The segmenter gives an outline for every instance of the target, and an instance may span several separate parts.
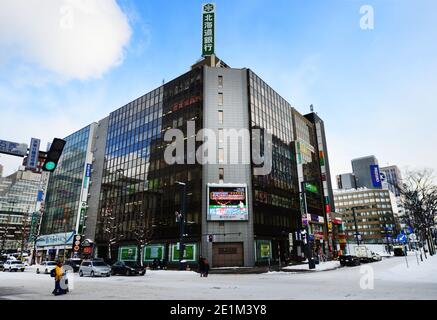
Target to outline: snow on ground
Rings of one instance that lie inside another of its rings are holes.
[[[287,270],[302,270],[314,272],[318,272],[322,271],[333,270],[340,267],[340,262],[338,261],[330,261],[326,262],[321,262],[317,265],[315,269],[309,269],[309,265],[308,264],[304,264],[292,266],[285,267],[282,269]]]
[[[51,295],[55,282],[49,275],[37,274],[31,269],[19,273],[0,272],[0,299],[27,299],[78,300],[101,299],[109,300],[140,299],[154,300],[158,299],[175,300],[226,300],[321,299],[339,300],[350,299],[437,299],[437,256],[429,258],[418,265],[415,256],[408,256],[409,268],[406,267],[405,257],[391,257],[378,262],[355,267],[346,267],[324,272],[273,272],[261,274],[212,274],[207,278],[201,278],[196,272],[164,271],[148,271],[145,276],[130,277],[116,276],[105,278],[80,278],[76,273],[73,277],[74,290],[66,295],[55,297]],[[374,277],[373,289],[362,288],[362,279],[370,269]]]

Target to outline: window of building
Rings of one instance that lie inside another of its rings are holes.
[[[219,148],[219,163],[224,163],[224,150],[223,148]]]
[[[224,131],[223,129],[219,129],[218,132],[218,139],[219,145],[222,145],[224,141]]]
[[[218,93],[218,105],[221,106],[223,105],[224,100],[223,93]]]
[[[218,87],[221,88],[223,87],[223,76],[219,75],[218,78]]]
[[[223,124],[224,120],[223,110],[219,110],[218,112],[219,124]]]
[[[219,168],[219,181],[220,183],[224,183],[224,168]]]

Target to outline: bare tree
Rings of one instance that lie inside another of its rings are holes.
[[[123,237],[123,235],[119,234],[117,228],[116,220],[113,208],[114,207],[110,204],[106,207],[105,212],[102,216],[102,223],[104,238],[106,241],[108,250],[107,255],[108,259],[112,262],[112,246],[119,242]]]
[[[435,254],[434,245],[434,240],[430,229],[436,226],[437,210],[437,188],[432,170],[426,169],[420,171],[411,171],[407,173],[407,177],[399,187],[402,197],[402,201],[405,212],[403,219],[404,222],[412,227],[418,235],[422,242],[422,243],[427,242],[431,255]]]
[[[135,240],[137,245],[137,248],[140,253],[138,257],[140,265],[143,266],[143,260],[144,262],[143,255],[144,247],[149,244],[153,237],[154,229],[153,225],[154,223],[154,219],[151,214],[145,214],[142,210],[138,215],[135,225],[132,231]]]

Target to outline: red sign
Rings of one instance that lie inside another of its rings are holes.
[[[83,249],[83,253],[86,254],[92,254],[92,247],[84,247]]]

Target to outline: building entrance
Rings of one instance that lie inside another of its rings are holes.
[[[244,256],[243,243],[240,242],[236,243],[213,243],[213,257],[212,261],[213,263],[213,267],[240,267],[244,266]]]

